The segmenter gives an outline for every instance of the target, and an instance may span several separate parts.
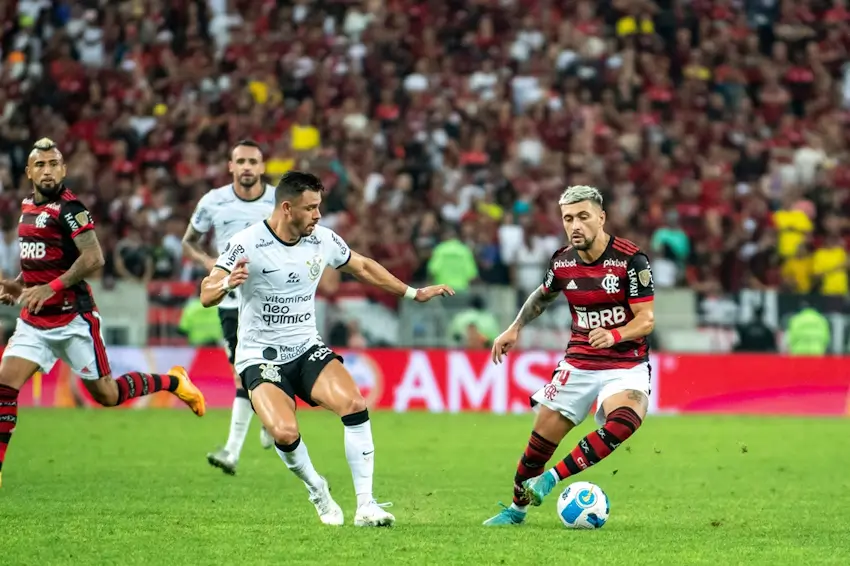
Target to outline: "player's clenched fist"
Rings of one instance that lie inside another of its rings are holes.
[[[492,359],[495,364],[501,363],[502,359],[515,345],[519,337],[519,329],[512,325],[499,336],[495,341],[492,350]]]

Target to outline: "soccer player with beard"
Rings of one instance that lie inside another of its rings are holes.
[[[517,344],[521,329],[543,313],[562,292],[566,298],[572,314],[571,336],[565,356],[553,373],[551,382],[531,396],[531,402],[538,410],[529,442],[518,464],[514,479],[513,504],[483,523],[489,526],[516,525],[524,522],[529,504],[538,506],[560,481],[570,478],[605,458],[637,430],[646,416],[650,391],[650,370],[646,337],[654,328],[652,273],[647,256],[632,242],[604,232],[605,216],[602,196],[596,188],[585,186],[572,186],[565,191],[559,201],[563,224],[571,244],[553,254],[544,283],[529,296],[512,325],[495,342],[491,353],[496,364]],[[597,405],[595,419],[600,428],[590,433],[561,461],[543,474],[544,467],[568,432],[584,420],[595,401]]]
[[[71,191],[63,185],[66,169],[63,157],[53,141],[43,138],[35,143],[29,156],[26,172],[34,187],[33,193],[23,200],[19,227],[21,273],[15,280],[0,280],[0,300],[8,304],[17,302],[23,307],[14,332],[4,350],[0,364],[0,473],[12,434],[17,426],[18,392],[36,372],[50,370],[58,359],[64,361],[83,381],[87,390],[98,403],[108,407],[120,405],[129,399],[164,390],[171,392],[183,401],[200,417],[206,412],[204,398],[182,367],[174,367],[166,374],[128,373],[113,380],[101,330],[101,321],[90,288],[84,279],[103,267],[104,260],[89,212]]]
[[[183,248],[186,255],[209,271],[215,266],[215,259],[206,252],[200,240],[211,230],[214,232],[217,255],[221,253],[232,236],[251,225],[260,222],[269,216],[274,208],[274,197],[275,187],[262,182],[261,177],[265,170],[263,155],[258,144],[251,140],[241,140],[232,148],[228,165],[232,178],[232,183],[212,190],[203,196],[198,203],[183,238]],[[234,475],[253,413],[247,392],[238,375],[234,372],[236,392],[233,404],[228,438],[224,447],[207,454],[208,463],[230,475]],[[232,366],[237,346],[239,289],[234,289],[226,295],[218,306],[219,317],[223,332],[225,351]],[[273,440],[263,428],[260,435],[261,445],[268,450],[273,444]]]
[[[342,270],[365,282],[401,297],[421,302],[454,292],[443,284],[414,289],[396,278],[378,263],[351,250],[338,234],[318,224],[323,187],[319,178],[307,173],[291,171],[283,176],[275,190],[276,206],[268,219],[239,232],[230,239],[202,286],[201,301],[206,307],[218,304],[233,288],[240,288],[238,343],[235,358],[235,365],[259,418],[274,438],[278,455],[288,468],[303,482],[322,522],[328,525],[343,525],[343,511],[330,495],[328,483],[315,469],[300,433],[296,416],[296,396],[312,406],[321,406],[337,414],[342,420],[345,453],[353,479],[357,503],[354,526],[391,526],[396,520],[373,497],[373,477],[375,452],[368,409],[357,384],[342,363],[342,358],[324,344],[316,328],[315,294],[325,266]]]

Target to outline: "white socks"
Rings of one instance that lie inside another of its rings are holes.
[[[240,454],[246,438],[253,413],[252,405],[248,398],[241,397],[237,395],[234,399],[232,410],[230,430],[227,442],[225,448],[234,458],[238,460]]]
[[[322,479],[314,467],[310,458],[306,445],[300,435],[298,439],[294,444],[294,449],[291,445],[286,447],[288,451],[282,450],[279,445],[275,444],[275,449],[281,459],[294,474],[303,481],[310,493],[313,494],[321,487]]]
[[[359,507],[373,500],[374,447],[370,423],[367,410],[362,412],[343,417],[344,429],[344,440],[346,457],[351,470],[357,501]]]

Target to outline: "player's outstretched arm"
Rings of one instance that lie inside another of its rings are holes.
[[[544,285],[540,285],[536,290],[529,295],[512,324],[495,340],[491,351],[493,363],[501,363],[502,359],[515,345],[518,340],[520,330],[525,326],[538,317],[557,299],[559,292],[548,288]]]
[[[201,240],[205,234],[197,230],[190,222],[182,239],[182,248],[185,254],[194,262],[205,267],[207,270],[212,270],[215,265],[216,260],[205,251],[201,245]]]
[[[247,280],[248,276],[247,259],[239,259],[235,265],[233,271],[229,272],[224,268],[217,266],[213,268],[210,274],[202,281],[200,297],[201,302],[204,307],[210,307],[217,306],[229,292],[243,284]]]
[[[394,276],[385,268],[374,260],[361,255],[351,250],[349,261],[338,269],[353,275],[359,280],[385,290],[397,296],[411,299],[421,302],[426,302],[437,296],[454,295],[454,290],[445,285],[434,285],[416,289],[409,286]]]

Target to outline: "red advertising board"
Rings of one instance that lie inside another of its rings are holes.
[[[850,357],[799,358],[763,355],[689,355],[657,354],[652,357],[653,390],[651,411],[656,412],[701,412],[750,414],[845,415],[850,409]],[[480,411],[500,413],[529,411],[528,395],[547,382],[562,352],[526,351],[512,353],[503,365],[490,363],[489,352],[454,350],[389,350],[341,351],[345,362],[372,407],[397,411],[424,410],[435,412]],[[217,349],[112,347],[109,351],[114,373],[118,375],[130,371],[165,372],[173,365],[184,365],[205,393],[208,407],[230,407],[233,397],[232,373],[223,352]],[[74,392],[84,403],[94,404],[63,363],[59,363],[47,374],[31,382],[22,393],[22,405],[74,406]],[[133,406],[177,406],[179,402],[168,394],[158,394],[150,398],[136,401]]]

